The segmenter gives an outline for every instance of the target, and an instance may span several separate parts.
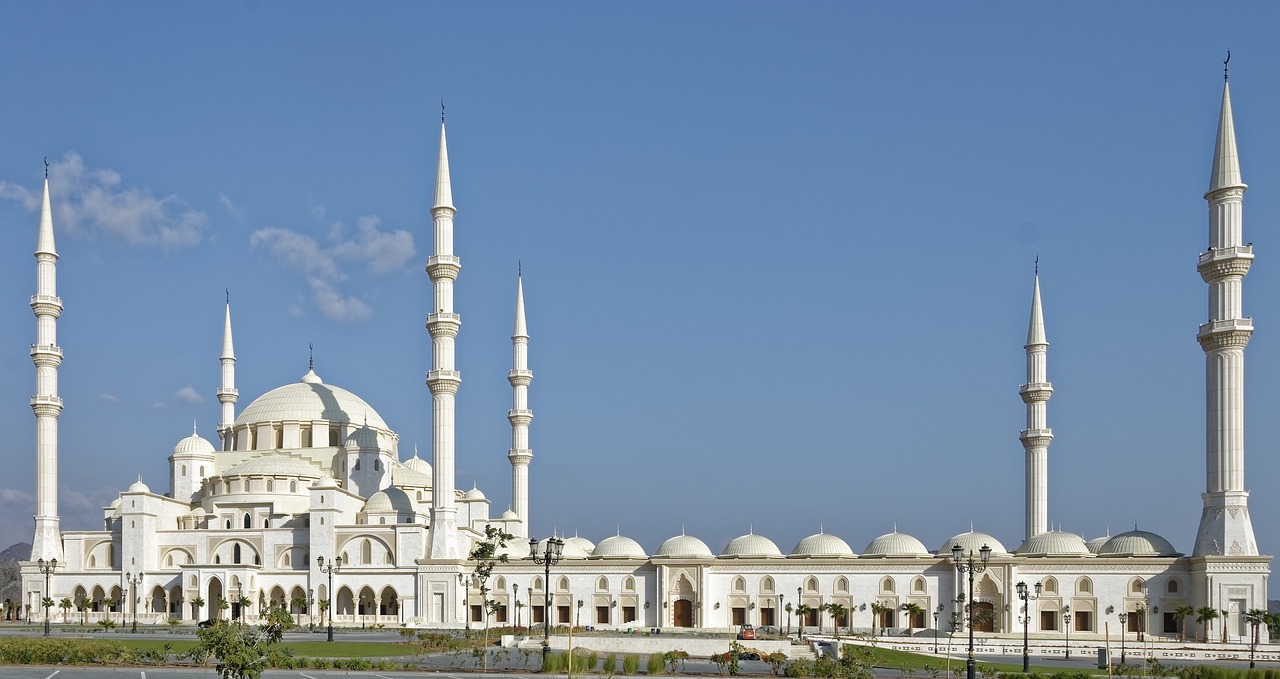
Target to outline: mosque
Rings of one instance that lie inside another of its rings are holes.
[[[1242,313],[1242,282],[1255,256],[1242,234],[1243,193],[1228,85],[1224,86],[1209,188],[1209,248],[1199,256],[1197,270],[1210,289],[1208,318],[1196,336],[1206,355],[1206,474],[1202,516],[1191,555],[1179,553],[1164,537],[1138,530],[1091,540],[1051,528],[1048,519],[1049,379],[1045,328],[1038,274],[1033,287],[1026,351],[1028,381],[1019,388],[1028,421],[1020,436],[1026,457],[1025,535],[1013,551],[994,536],[969,530],[931,548],[899,531],[874,538],[857,554],[843,538],[821,533],[804,538],[786,553],[764,535],[743,534],[717,552],[693,535],[676,535],[649,552],[630,537],[568,538],[550,579],[528,555],[531,373],[522,284],[517,281],[511,368],[511,509],[493,517],[485,494],[455,487],[455,338],[461,322],[452,295],[461,262],[454,252],[454,212],[443,120],[433,209],[434,249],[426,264],[435,299],[427,323],[433,351],[427,382],[432,398],[432,461],[400,455],[397,433],[363,399],[309,371],[301,379],[264,393],[238,413],[230,304],[223,324],[218,442],[191,433],[172,448],[168,489],[134,483],[105,508],[102,530],[60,530],[57,496],[60,349],[55,326],[63,305],[56,291],[56,253],[47,177],[35,253],[37,341],[31,346],[37,392],[30,402],[36,418],[37,495],[32,560],[23,564],[23,592],[33,620],[43,619],[42,598],[86,600],[90,620],[136,614],[141,625],[242,615],[251,619],[274,602],[316,622],[330,613],[335,624],[454,628],[482,624],[482,596],[469,580],[468,554],[490,524],[518,537],[489,582],[497,624],[570,623],[606,629],[661,628],[729,629],[737,625],[832,624],[818,608],[835,603],[843,607],[842,628],[960,629],[967,580],[952,559],[953,550],[990,555],[972,590],[976,632],[1021,631],[1023,610],[1016,583],[1039,583],[1040,593],[1027,616],[1031,632],[1088,641],[1121,623],[1129,632],[1199,636],[1199,625],[1174,613],[1181,607],[1211,607],[1225,613],[1206,630],[1211,638],[1248,635],[1244,612],[1267,607],[1270,556],[1259,555],[1247,506],[1244,471],[1244,350],[1254,327]]]

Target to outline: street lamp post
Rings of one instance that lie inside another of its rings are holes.
[[[512,597],[512,602],[511,607],[514,612],[514,619],[515,629],[518,630],[519,626],[519,621],[518,590],[519,586],[518,583],[513,583],[512,588],[513,592]]]
[[[1120,624],[1121,654],[1121,666],[1126,663],[1125,645],[1126,627],[1126,623],[1129,615],[1125,612],[1120,612],[1118,616]]]
[[[1036,582],[1034,586],[1035,591],[1034,595],[1030,594],[1029,589],[1025,582],[1019,581],[1016,586],[1018,598],[1023,602],[1023,621],[1024,633],[1023,656],[1023,666],[1022,670],[1024,674],[1029,672],[1029,650],[1028,635],[1030,614],[1029,601],[1035,600],[1039,598],[1042,590],[1042,583]]]
[[[39,572],[43,574],[45,578],[44,596],[42,598],[44,605],[44,615],[43,636],[48,637],[50,633],[49,608],[49,601],[51,600],[50,589],[50,576],[56,568],[58,562],[56,558],[47,562],[42,558],[37,561]]]
[[[320,572],[328,576],[328,583],[327,598],[328,602],[327,639],[328,642],[333,642],[333,588],[334,574],[340,571],[342,560],[340,556],[331,561],[327,562],[323,556],[317,557],[317,562]]]
[[[464,595],[463,600],[465,629],[468,637],[470,630],[471,614],[469,608],[470,581],[466,574],[459,572],[458,577],[459,584],[464,587]]]
[[[789,637],[789,628],[790,624],[789,615],[789,608],[787,608],[784,602],[785,598],[783,594],[778,594],[778,618],[777,625],[781,627],[782,625],[782,615],[784,611],[787,613],[787,629],[786,633]]]
[[[128,572],[125,575],[125,580],[130,586],[130,602],[132,613],[132,618],[131,633],[137,633],[137,590],[143,579],[142,573],[135,575]]]
[[[967,679],[975,679],[976,671],[976,665],[974,654],[973,608],[976,601],[974,597],[974,580],[976,573],[985,571],[990,559],[992,549],[985,543],[979,550],[979,558],[976,562],[972,550],[966,554],[964,550],[958,543],[951,548],[953,562],[958,572],[968,574],[968,614],[967,619],[969,631],[968,640]]]
[[[942,609],[941,604],[938,609],[933,612],[934,626],[934,636],[933,653],[938,655],[938,633],[940,614]]]
[[[544,595],[544,636],[542,644],[542,667],[545,669],[550,649],[549,638],[551,598],[550,575],[551,566],[559,562],[562,558],[564,542],[554,536],[547,539],[542,554],[538,552],[539,542],[535,539],[530,539],[529,545],[531,558],[536,565],[544,565]]]
[[[1071,619],[1070,608],[1069,606],[1064,606],[1063,620],[1065,633],[1065,644],[1064,659],[1069,661],[1070,657],[1069,635]]]

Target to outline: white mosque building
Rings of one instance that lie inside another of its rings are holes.
[[[482,620],[480,594],[468,581],[468,553],[490,524],[524,539],[529,536],[530,372],[522,286],[517,282],[513,342],[511,431],[512,509],[493,517],[485,494],[455,488],[454,400],[461,378],[454,361],[459,318],[452,297],[461,262],[454,252],[454,216],[443,121],[434,204],[434,251],[425,266],[435,292],[430,316],[433,443],[430,461],[400,455],[397,433],[359,396],[322,380],[314,370],[255,399],[238,414],[230,304],[222,331],[219,441],[192,434],[172,448],[168,489],[134,483],[105,509],[103,530],[60,530],[57,497],[57,424],[62,405],[57,383],[62,350],[57,344],[56,248],[46,177],[36,253],[36,341],[31,348],[38,390],[30,402],[36,418],[37,496],[32,556],[23,568],[23,593],[36,621],[43,617],[42,597],[89,599],[92,619],[127,611],[132,597],[143,625],[246,613],[251,619],[274,601],[316,620],[328,601],[336,624],[458,628]],[[1049,528],[1047,404],[1053,392],[1046,363],[1048,344],[1036,276],[1027,341],[1027,382],[1018,389],[1028,416],[1020,438],[1026,452],[1025,536],[1012,551],[994,536],[969,530],[931,548],[898,531],[871,539],[859,553],[837,535],[812,534],[785,553],[764,535],[747,534],[716,551],[693,535],[675,535],[650,552],[629,537],[568,538],[549,583],[518,539],[490,582],[499,624],[575,623],[603,628],[729,628],[740,624],[791,626],[793,608],[804,603],[812,610],[804,624],[818,624],[818,607],[836,602],[849,611],[840,624],[858,629],[946,627],[963,602],[965,580],[951,559],[954,544],[975,555],[986,545],[992,556],[972,591],[982,632],[1021,631],[1017,582],[1040,583],[1042,591],[1029,616],[1032,633],[1064,633],[1082,641],[1098,638],[1124,614],[1128,631],[1177,635],[1179,607],[1214,607],[1227,615],[1213,624],[1212,635],[1245,636],[1245,611],[1266,608],[1271,557],[1259,555],[1247,506],[1244,471],[1243,359],[1253,322],[1242,314],[1242,283],[1254,256],[1242,233],[1243,184],[1238,163],[1229,87],[1224,87],[1209,189],[1209,246],[1196,267],[1210,289],[1208,318],[1196,336],[1206,354],[1206,482],[1201,520],[1191,555],[1179,553],[1161,536],[1138,530],[1092,540]],[[341,569],[329,575],[318,564],[341,557]],[[47,582],[39,566],[57,562]]]

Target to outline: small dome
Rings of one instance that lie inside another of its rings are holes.
[[[682,534],[671,538],[663,542],[658,549],[654,557],[697,559],[710,558],[714,556],[708,546],[701,540],[693,536]]]
[[[518,521],[519,517],[513,510],[509,509],[501,513],[500,520],[505,521]]]
[[[573,539],[565,539],[562,553],[562,558],[567,559],[585,559],[590,555],[571,541]],[[537,552],[540,556],[546,553],[546,538],[537,542]],[[526,557],[528,552],[524,552]]]
[[[750,533],[734,539],[727,545],[720,555],[720,558],[744,558],[777,557],[783,556],[776,545],[766,537]]]
[[[222,477],[260,475],[267,476],[292,476],[315,479],[325,475],[312,463],[296,458],[279,455],[267,455],[242,462],[222,473]]]
[[[862,552],[862,557],[913,557],[930,556],[930,553],[918,539],[908,534],[898,532],[896,531],[876,537]]]
[[[1097,554],[1101,548],[1112,537],[1108,534],[1087,541],[1086,546],[1092,553]]]
[[[322,476],[312,484],[312,488],[321,489],[331,489],[339,487],[336,481],[332,476]]]
[[[463,499],[466,501],[488,501],[485,496],[477,487],[473,486],[473,488],[465,493]]]
[[[1135,530],[1119,534],[1106,541],[1098,551],[1098,556],[1143,556],[1174,557],[1181,556],[1167,540],[1157,534],[1145,531]]]
[[[392,486],[375,493],[368,498],[363,509],[364,513],[414,513],[416,509],[412,498],[401,489]]]
[[[432,476],[429,469],[426,473],[420,472],[402,465],[393,470],[393,483],[399,487],[432,488],[433,484]]]
[[[129,486],[127,492],[133,493],[134,492],[150,493],[151,492],[148,486],[140,479]]]
[[[966,555],[971,552],[977,556],[984,545],[990,547],[992,555],[1007,555],[1009,551],[997,540],[988,534],[971,530],[955,536],[950,539],[937,551],[935,555],[950,557],[952,553],[952,546],[959,544]]]
[[[1062,531],[1050,531],[1033,536],[1028,539],[1015,551],[1018,556],[1048,557],[1087,556],[1093,555],[1082,537],[1073,533]]]
[[[634,540],[626,536],[614,535],[601,541],[592,552],[592,557],[596,558],[617,559],[645,559],[646,555],[642,547]]]
[[[586,538],[577,535],[565,539],[566,544],[571,543],[581,550],[585,553],[590,554],[595,550],[596,545]]]
[[[433,472],[430,464],[424,460],[418,457],[416,453],[413,457],[407,460],[402,463],[403,466],[414,471],[430,475]]]
[[[346,438],[344,442],[344,447],[350,449],[371,450],[375,450],[379,449],[378,433],[367,426],[362,426],[351,431]]]
[[[117,496],[107,507],[111,509],[119,508],[122,503],[122,498]]]
[[[210,456],[214,454],[215,448],[212,443],[193,432],[192,435],[183,439],[176,444],[173,450],[173,456],[188,456],[193,455]]]
[[[847,543],[839,537],[823,533],[819,533],[802,539],[791,552],[790,556],[795,557],[854,557],[854,553]]]

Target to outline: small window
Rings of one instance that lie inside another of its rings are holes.
[[[745,589],[745,582],[744,578],[740,577],[735,577],[732,583],[732,592],[743,592]]]
[[[761,581],[760,590],[765,593],[770,593],[774,591],[775,584],[773,578],[769,576],[765,576]]]
[[[233,563],[237,564],[241,563],[242,553],[241,547],[238,543],[233,546]]]
[[[912,592],[918,594],[924,593],[926,590],[926,584],[923,578],[918,577],[913,580],[912,587]]]
[[[290,492],[292,493],[296,493],[297,491],[297,482],[292,480],[290,482]]]
[[[381,471],[380,461],[376,459],[374,461],[374,471]]]
[[[268,479],[266,484],[266,488],[267,492],[273,492],[274,488],[273,487],[273,481],[272,479]]]
[[[1087,578],[1081,578],[1077,583],[1077,593],[1082,594],[1090,594],[1093,590],[1091,581]]]
[[[199,467],[199,473],[201,477],[205,477],[205,469],[203,465]]]
[[[385,517],[379,517],[379,524],[385,524]]]
[[[1174,594],[1179,593],[1179,588],[1178,581],[1172,579],[1168,581],[1166,589],[1167,593]]]
[[[360,469],[360,463],[359,459],[357,459],[351,468],[352,472],[361,470]]]
[[[1141,594],[1145,589],[1145,583],[1141,578],[1136,578],[1131,582],[1130,589],[1131,593],[1137,594]]]
[[[894,580],[890,577],[884,577],[881,582],[880,591],[883,593],[891,594],[895,592],[895,585]]]
[[[243,527],[247,529],[251,527],[251,517],[247,512],[243,517]]]
[[[598,579],[596,586],[597,591],[607,591],[609,586],[608,579],[604,577]]]
[[[629,592],[635,592],[635,582],[633,577],[627,577],[624,581],[623,590]]]
[[[817,593],[818,589],[818,583],[817,579],[813,577],[809,577],[805,582],[805,591]]]
[[[1047,594],[1057,594],[1058,590],[1058,584],[1056,579],[1052,577],[1048,577],[1043,580],[1043,591]]]
[[[225,522],[225,528],[229,530],[232,528],[231,521],[229,517]]]
[[[182,477],[186,477],[187,473],[187,468],[185,464],[181,466],[181,475]]]
[[[849,590],[849,584],[847,578],[843,577],[838,578],[835,584],[835,591],[842,593],[847,593]]]

